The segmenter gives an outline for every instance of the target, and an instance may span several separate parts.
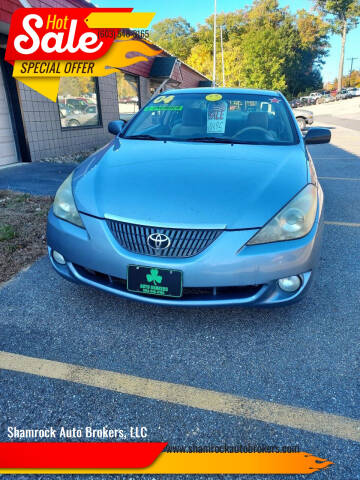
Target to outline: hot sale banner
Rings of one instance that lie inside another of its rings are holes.
[[[148,61],[148,57],[158,55],[161,51],[129,29],[146,29],[155,15],[155,12],[133,12],[132,8],[103,9],[81,8],[21,8],[14,13],[11,23],[5,59],[14,66],[13,76],[27,85],[53,101],[56,101],[60,78],[66,76],[105,76],[116,72],[119,68],[129,66],[141,61]]]

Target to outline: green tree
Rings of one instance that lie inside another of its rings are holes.
[[[328,24],[317,15],[312,14],[304,10],[300,10],[293,16],[289,17],[287,21],[279,30],[282,37],[282,42],[281,42],[285,57],[284,70],[287,86],[286,94],[290,97],[298,95],[300,91],[314,90],[322,89],[322,80],[320,72],[320,68],[324,62],[324,59],[327,54],[329,45],[327,40],[327,36],[329,28]]]
[[[201,43],[197,43],[191,50],[190,56],[185,60],[193,69],[200,71],[204,75],[210,78],[212,77],[212,53],[206,44]]]
[[[293,15],[288,8],[281,8],[277,0],[255,0],[252,5],[236,11],[226,13],[220,12],[217,16],[217,55],[216,76],[219,84],[222,77],[219,25],[223,27],[224,66],[226,86],[242,86],[281,90],[288,96],[296,96],[300,91],[323,88],[320,69],[328,50],[327,38],[329,25],[320,15],[301,10]],[[212,79],[213,43],[213,25],[214,19],[213,15],[205,19],[204,24],[197,26],[196,31],[185,29],[185,33],[181,33],[182,29],[176,26],[180,19],[171,19],[161,22],[155,33],[161,35],[156,39],[159,45],[178,55],[179,50],[178,43],[189,48],[188,53],[181,58],[188,64],[208,77]],[[170,42],[174,32],[178,33],[174,41]],[[182,18],[180,23],[186,21]]]
[[[280,49],[280,38],[273,29],[268,28],[258,30],[252,29],[243,36],[241,45],[242,53],[241,69],[239,73],[239,79],[240,85],[244,87],[282,90],[286,90],[286,83],[283,65],[285,60],[282,56],[278,54]]]
[[[322,87],[322,81],[319,69],[326,54],[328,25],[316,15],[310,14],[302,10],[293,15],[289,12],[288,8],[280,8],[277,0],[256,0],[248,11],[247,17],[248,21],[247,32],[242,36],[241,47],[243,54],[242,67],[246,68],[241,72],[242,84],[253,85],[261,88],[280,89],[285,94],[290,97],[296,96],[298,92],[307,88],[317,89]]]
[[[224,43],[224,63],[225,81],[227,86],[236,87],[241,87],[243,64],[243,52],[242,47],[240,43],[234,39],[230,39],[230,40]],[[222,73],[220,70],[220,63],[218,63],[218,67],[217,78],[222,78]]]
[[[178,17],[176,18],[167,18],[155,24],[152,28],[150,38],[153,42],[182,60],[184,60],[191,54],[191,49],[194,44],[192,37],[194,30],[192,26],[182,17]]]
[[[238,72],[241,67],[240,58],[241,58],[240,43],[241,37],[246,31],[248,23],[245,10],[235,10],[237,11],[226,13],[221,12],[217,14],[217,55],[216,76],[217,80],[222,78],[221,52],[220,49],[220,30],[219,25],[223,27],[224,60],[226,84],[228,86],[239,86],[239,79]],[[208,77],[212,79],[213,71],[213,32],[214,16],[212,15],[205,19],[205,25],[198,25],[197,30],[193,35],[193,39],[195,43],[190,56],[186,61],[192,66]]]
[[[341,35],[341,49],[338,74],[338,90],[342,89],[343,81],[343,77],[344,57],[347,33],[358,25],[360,20],[360,0],[314,0],[315,7],[329,22],[334,33]]]

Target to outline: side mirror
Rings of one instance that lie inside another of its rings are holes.
[[[110,133],[116,135],[120,134],[122,131],[126,122],[123,120],[115,120],[117,121],[113,121],[109,122],[108,127],[109,134]]]
[[[318,144],[329,143],[331,138],[331,133],[330,129],[313,127],[308,130],[306,136],[305,134],[304,140],[305,144]]]

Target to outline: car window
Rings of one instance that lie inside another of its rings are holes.
[[[143,136],[150,136],[154,139],[162,139],[180,141],[228,141],[232,143],[265,144],[273,144],[286,145],[298,143],[297,133],[286,101],[278,95],[269,95],[226,93],[189,93],[169,94],[165,93],[153,99],[128,125],[123,136],[127,138]]]

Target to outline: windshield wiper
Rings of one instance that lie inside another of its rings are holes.
[[[121,138],[128,139],[139,139],[161,141],[165,141],[163,142],[172,141],[199,142],[215,143],[236,144],[241,144],[260,145],[264,143],[255,141],[241,141],[230,138],[215,137],[209,136],[211,137],[197,137],[185,139],[173,138],[165,138],[157,137],[147,134],[140,134],[136,135],[125,136]]]
[[[128,139],[137,139],[154,140],[162,140],[161,138],[157,137],[147,134],[139,134],[137,135],[132,135],[123,137],[123,138]]]
[[[200,142],[223,143],[232,144],[253,145],[271,145],[275,144],[273,142],[269,143],[263,143],[265,142],[247,140],[243,141],[230,138],[212,137],[198,137],[194,138],[186,139],[186,141]]]
[[[236,140],[229,138],[213,137],[209,136],[211,137],[197,137],[185,139],[185,141],[190,142],[202,142],[221,143],[237,143]]]

